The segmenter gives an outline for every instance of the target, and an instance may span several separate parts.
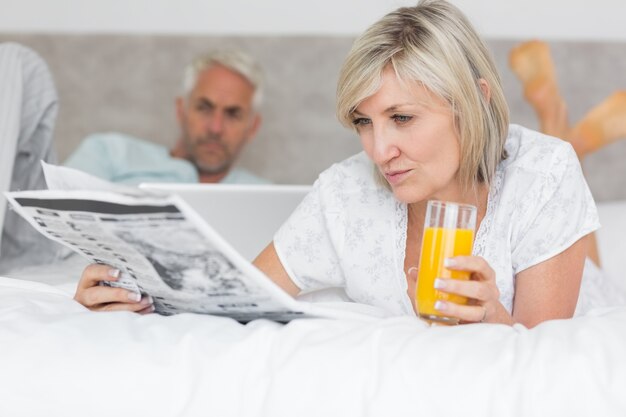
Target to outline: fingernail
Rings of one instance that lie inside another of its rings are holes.
[[[434,306],[436,310],[443,311],[447,309],[447,303],[440,301],[436,301]]]
[[[446,282],[443,280],[439,278],[436,278],[434,282],[434,288],[439,289],[444,289],[446,286]]]
[[[443,263],[445,268],[453,267],[457,266],[457,262],[455,259],[451,258],[445,258]]]
[[[139,302],[141,299],[141,295],[140,293],[130,292],[128,294],[128,298],[133,301]]]
[[[112,268],[108,270],[108,275],[113,278],[118,278],[120,274],[120,270],[118,269]]]
[[[411,275],[412,273],[416,273],[418,272],[418,268],[414,266],[413,266],[409,268],[407,272],[407,275]]]

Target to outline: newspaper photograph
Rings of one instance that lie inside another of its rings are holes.
[[[121,272],[120,279],[110,284],[152,296],[156,312],[165,315],[189,312],[228,316],[243,322],[258,318],[285,321],[305,315],[296,302],[241,256],[183,201],[175,195],[157,195],[133,189],[132,192],[59,190],[50,190],[15,192],[6,194],[14,209],[44,235],[74,250],[93,262],[118,268]]]

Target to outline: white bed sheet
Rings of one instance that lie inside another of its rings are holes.
[[[429,327],[417,319],[408,317],[371,321],[298,320],[285,326],[260,319],[245,326],[230,319],[186,314],[170,317],[124,313],[91,313],[69,298],[66,291],[44,284],[0,277],[0,416],[123,416],[130,415],[175,416],[393,416],[413,415],[540,416],[626,416],[626,307],[596,310],[580,318],[545,323],[529,331],[523,327],[485,324],[451,327]]]
[[[603,271],[607,274],[614,284],[619,287],[622,292],[626,295],[626,275],[624,265],[624,260],[626,256],[626,200],[620,201],[602,202],[597,205],[601,224],[601,228],[596,233]]]
[[[187,314],[170,317],[124,313],[91,313],[71,299],[78,277],[87,261],[73,257],[53,266],[24,269],[11,275],[20,279],[0,277],[0,417],[9,416],[299,416],[451,416],[626,416],[626,306],[594,309],[575,319],[546,322],[529,331],[523,327],[484,324],[450,327],[430,327],[415,318],[407,317],[370,321],[300,320],[284,325],[262,320],[243,325],[226,318]],[[601,253],[612,284],[626,294],[625,281],[619,279],[621,260],[626,249],[622,238],[626,232],[626,202],[599,205],[603,227],[598,234]]]

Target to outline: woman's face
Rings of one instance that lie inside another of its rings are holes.
[[[453,115],[450,107],[446,101],[438,97],[418,83],[410,84],[402,84],[397,78],[392,67],[387,67],[383,73],[381,87],[376,93],[363,101],[357,108],[353,115],[353,120],[365,151],[389,183],[396,198],[404,203],[414,203],[430,199],[455,200],[460,196],[460,187],[457,180],[457,174],[460,164],[460,148],[458,135],[453,124]]]

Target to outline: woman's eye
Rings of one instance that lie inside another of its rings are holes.
[[[409,122],[412,118],[412,116],[402,115],[394,114],[392,117],[396,122],[403,123]]]
[[[371,123],[371,120],[367,118],[356,118],[352,120],[353,125],[358,126],[369,124]]]

